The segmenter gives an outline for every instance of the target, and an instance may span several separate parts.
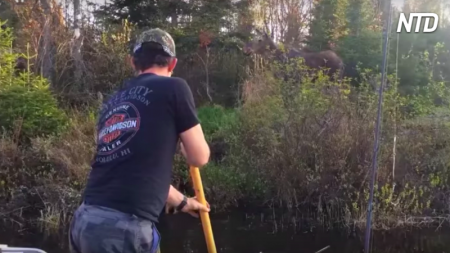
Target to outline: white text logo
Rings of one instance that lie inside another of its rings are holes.
[[[405,15],[404,13],[400,13],[400,17],[397,30],[398,34],[402,31],[402,27],[404,27],[407,33],[410,33],[414,22],[414,18],[417,18],[417,21],[414,32],[416,33],[420,32],[421,24],[422,19],[424,18],[425,20],[425,24],[423,28],[423,32],[426,33],[430,33],[436,31],[439,22],[439,18],[437,14],[433,13],[410,13],[409,16],[409,20],[407,20]],[[434,22],[432,27],[430,27],[430,22],[431,18],[434,18]]]

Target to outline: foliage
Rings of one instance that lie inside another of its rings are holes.
[[[370,170],[373,141],[369,136],[373,134],[377,103],[377,96],[371,84],[381,77],[366,70],[361,73],[362,82],[358,88],[348,89],[350,83],[334,83],[328,80],[326,76],[319,74],[319,79],[312,83],[309,77],[304,77],[300,85],[298,81],[291,79],[273,79],[265,78],[266,82],[260,83],[260,78],[255,77],[255,81],[271,92],[263,94],[252,94],[258,97],[244,104],[239,113],[239,128],[233,130],[233,138],[228,139],[231,147],[229,156],[223,162],[224,166],[234,168],[232,174],[237,183],[250,177],[264,183],[264,187],[258,191],[244,191],[241,183],[239,195],[245,193],[246,199],[256,195],[261,199],[274,203],[281,207],[307,209],[313,206],[319,215],[328,215],[324,209],[331,209],[342,214],[347,213],[358,221],[359,217],[363,217],[367,203],[368,191],[366,179]],[[448,191],[446,186],[448,157],[442,154],[447,152],[450,130],[446,124],[437,117],[432,117],[429,123],[422,120],[412,122],[408,120],[412,117],[407,111],[398,109],[409,102],[426,103],[412,98],[408,100],[397,93],[395,86],[387,87],[384,99],[383,128],[376,196],[377,214],[383,217],[394,217],[403,213],[419,215],[440,206],[441,190]],[[398,151],[395,174],[392,175],[392,140],[394,135],[398,135]],[[275,66],[284,69],[283,73],[294,74],[298,73],[298,63],[293,62],[290,66]],[[258,188],[256,181],[244,181],[247,187],[254,186]],[[333,94],[326,91],[328,87],[338,87]],[[439,151],[433,146],[439,141]],[[443,115],[449,115],[447,109]],[[414,137],[420,133],[424,133],[419,137]],[[395,79],[390,76],[390,83]],[[383,220],[392,224],[396,222]],[[449,210],[438,209],[444,212]]]
[[[9,210],[9,217],[16,220],[39,219],[46,225],[65,227],[70,220],[71,214],[78,204],[85,184],[90,167],[90,163],[94,150],[94,142],[95,122],[94,117],[78,112],[69,115],[71,119],[66,130],[61,135],[42,138],[33,138],[26,146],[20,145],[13,139],[4,135],[0,140],[0,200],[2,204],[2,210]]]
[[[215,105],[211,106],[203,106],[198,109],[198,116],[200,120],[204,133],[207,138],[212,138],[221,134],[220,131],[224,131],[233,127],[236,123],[237,119],[235,110],[231,109],[227,109],[219,105]]]
[[[20,135],[21,138],[28,138],[37,136],[57,134],[61,132],[66,126],[67,122],[67,117],[63,111],[58,108],[57,102],[49,89],[48,81],[29,72],[25,73],[17,73],[14,68],[16,59],[19,55],[11,52],[12,36],[10,29],[0,29],[0,50],[2,53],[0,57],[0,106],[2,109],[0,112],[0,124],[4,130],[11,134]]]

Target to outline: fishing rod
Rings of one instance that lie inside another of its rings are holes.
[[[379,144],[381,124],[383,93],[386,76],[387,55],[390,29],[392,20],[392,10],[391,1],[389,0],[386,4],[387,13],[383,31],[384,38],[383,49],[382,72],[381,81],[379,89],[379,94],[377,115],[374,146],[373,153],[371,175],[370,188],[370,192],[368,204],[365,237],[364,253],[369,253],[370,247],[371,230],[372,220],[373,205],[374,191],[374,186],[376,177],[377,167],[377,163]]]

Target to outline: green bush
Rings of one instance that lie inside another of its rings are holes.
[[[0,125],[2,131],[13,132],[16,138],[20,135],[21,138],[29,138],[37,136],[49,135],[58,133],[67,126],[68,119],[64,112],[58,108],[57,102],[49,89],[49,85],[47,80],[39,76],[34,75],[26,70],[25,73],[17,73],[15,69],[15,61],[20,55],[13,52],[11,47],[13,38],[11,29],[0,29],[0,109]]]
[[[206,106],[198,108],[198,115],[200,119],[203,130],[205,134],[206,138],[210,139],[218,135],[223,134],[226,129],[232,128],[237,122],[237,115],[235,109],[227,109],[221,106],[217,105],[211,106]]]
[[[226,151],[226,147],[224,147],[226,143],[226,138],[232,128],[237,122],[237,115],[235,109],[227,109],[218,105],[214,105],[212,106],[205,106],[198,108],[198,115],[206,138],[212,151],[210,165],[215,169],[219,169],[214,161],[216,156],[223,156]],[[188,187],[189,177],[189,172],[185,160],[181,155],[177,155],[175,158],[173,174],[173,178],[174,184],[181,188]]]
[[[64,112],[57,107],[57,102],[48,89],[29,88],[22,86],[11,86],[9,87],[4,87],[0,89],[0,113],[0,124],[5,131],[10,132],[14,132],[25,138],[30,138],[38,136],[49,135],[60,133],[67,125],[68,120]]]

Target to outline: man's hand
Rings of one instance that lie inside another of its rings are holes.
[[[210,206],[208,202],[207,201],[206,206],[200,203],[196,198],[197,197],[187,198],[187,203],[183,208],[181,211],[185,213],[189,213],[191,215],[198,218],[199,216],[198,211],[210,212]]]
[[[207,202],[206,206],[197,201],[196,197],[192,197],[194,198],[187,198],[187,202],[186,204],[181,211],[185,213],[188,213],[195,217],[198,217],[198,211],[204,211],[209,212],[210,210],[210,206]],[[176,208],[182,201],[184,199],[184,195],[177,190],[176,188],[171,185],[169,189],[169,192],[166,205],[166,213],[170,213],[171,208]]]

